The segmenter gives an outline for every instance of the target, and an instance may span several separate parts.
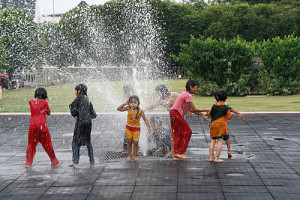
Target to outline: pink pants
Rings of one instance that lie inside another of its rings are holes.
[[[176,110],[170,110],[171,127],[172,127],[174,139],[174,154],[176,157],[176,154],[183,154],[185,153],[191,137],[192,132],[188,124],[181,114]]]
[[[32,165],[33,161],[36,151],[36,147],[39,142],[41,143],[44,149],[48,155],[51,161],[51,165],[53,166],[58,164],[58,161],[55,155],[51,140],[51,138],[50,134],[48,130],[48,127],[43,127],[45,128],[41,129],[41,126],[31,126],[29,127],[28,138],[28,144],[26,154],[26,164],[24,165]]]

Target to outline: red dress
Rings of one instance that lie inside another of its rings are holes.
[[[37,143],[40,142],[48,155],[51,161],[51,165],[56,165],[59,163],[55,155],[52,144],[51,139],[51,137],[47,126],[46,119],[47,112],[50,112],[49,106],[47,101],[43,99],[37,100],[33,99],[29,101],[31,113],[30,124],[28,135],[28,144],[26,154],[26,164],[24,165],[32,165],[36,150]]]

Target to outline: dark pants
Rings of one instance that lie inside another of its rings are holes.
[[[77,164],[79,163],[80,153],[80,147],[82,146],[74,145],[72,146],[73,154],[73,161],[76,165]],[[88,154],[90,162],[90,163],[94,163],[93,148],[91,143],[90,142],[87,146]]]

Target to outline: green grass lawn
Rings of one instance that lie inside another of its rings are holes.
[[[94,105],[96,112],[116,111],[117,106],[124,101],[122,90],[123,85],[127,84],[131,84],[141,99],[141,107],[142,107],[150,103],[157,98],[154,89],[157,84],[163,83],[168,87],[170,91],[182,92],[185,88],[186,79],[174,79],[170,80],[139,81],[135,83],[134,81],[126,82],[115,81],[86,83],[88,87],[88,94],[91,101]],[[289,96],[275,96],[253,97],[229,97],[227,103],[232,107],[239,111],[249,112],[270,111],[300,111],[300,95],[291,95]],[[9,90],[3,91],[1,100],[0,101],[0,112],[30,112],[28,101],[33,98],[35,89],[21,89],[17,90]],[[52,112],[69,112],[68,105],[72,102],[75,97],[75,90],[74,90],[76,83],[72,84],[68,84],[45,87],[48,92],[48,99],[50,108]],[[196,106],[200,108],[210,108],[215,101],[214,97],[206,97],[193,95],[193,100]],[[155,111],[164,111],[164,108],[158,107]]]

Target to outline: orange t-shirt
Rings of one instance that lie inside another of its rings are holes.
[[[211,110],[210,115],[212,118],[212,120],[210,126],[210,136],[213,137],[218,137],[224,135],[228,135],[227,123],[227,119],[231,119],[232,115],[231,114],[231,108],[227,105],[224,103],[218,103],[217,101],[217,103],[213,105]]]

